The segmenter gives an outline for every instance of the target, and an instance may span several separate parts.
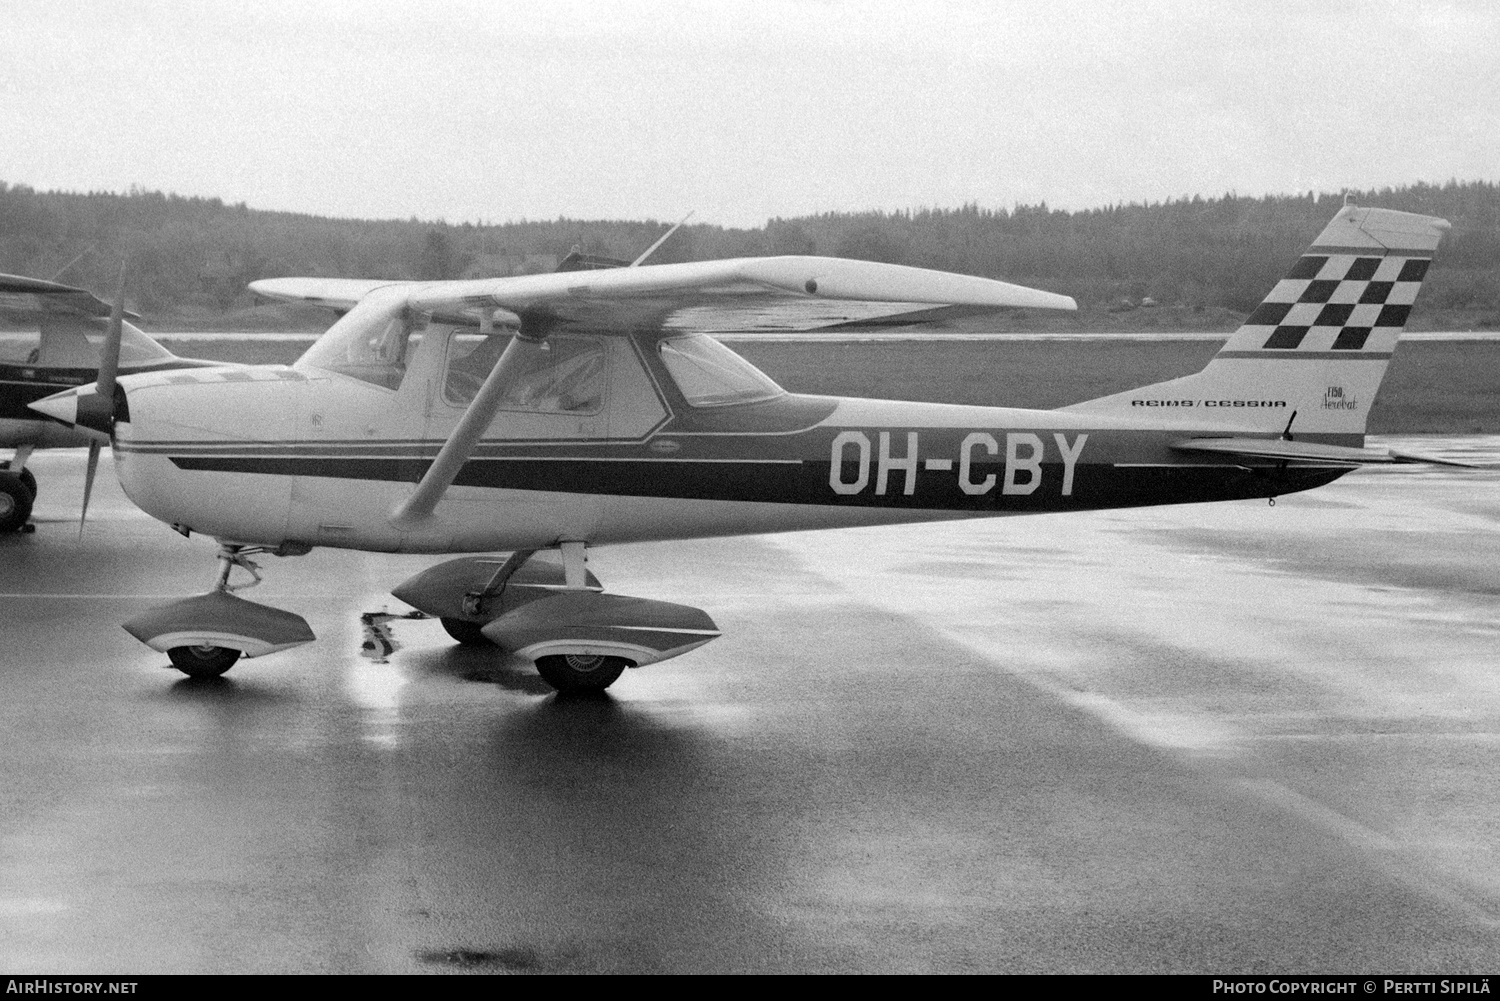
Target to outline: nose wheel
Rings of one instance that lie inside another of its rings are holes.
[[[199,679],[221,677],[241,658],[242,650],[206,643],[171,647],[166,651],[173,666],[191,678]],[[262,580],[258,565],[248,558],[251,554],[266,551],[263,547],[249,547],[221,544],[216,558],[222,563],[215,591],[225,595],[259,585]],[[231,574],[236,567],[247,572],[252,579],[239,583],[231,583]]]
[[[251,554],[269,552],[278,555],[300,555],[307,549],[286,544],[276,549],[222,544],[218,556],[223,565],[214,590],[145,611],[122,624],[127,631],[153,649],[167,654],[173,666],[191,678],[216,678],[228,671],[242,657],[257,657],[309,643],[316,638],[305,620],[293,613],[251,602],[232,594],[260,582],[257,565],[248,558]],[[235,567],[247,572],[252,580],[239,583],[230,582]]]

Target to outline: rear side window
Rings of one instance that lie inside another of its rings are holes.
[[[696,334],[662,340],[659,345],[660,355],[670,375],[689,405],[696,407],[714,407],[768,400],[783,395],[784,391],[771,379],[735,353],[710,337]]]

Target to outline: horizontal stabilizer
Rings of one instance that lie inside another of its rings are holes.
[[[1281,439],[1227,437],[1223,438],[1194,438],[1172,444],[1176,451],[1216,453],[1247,458],[1356,465],[1418,463],[1474,468],[1472,464],[1406,452],[1384,451]]]

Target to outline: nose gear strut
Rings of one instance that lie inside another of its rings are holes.
[[[222,564],[215,590],[225,593],[248,589],[259,585],[264,580],[259,572],[260,565],[247,558],[252,555],[276,551],[265,546],[243,546],[221,542],[217,558]],[[236,584],[230,583],[230,576],[236,566],[250,573],[251,581]]]

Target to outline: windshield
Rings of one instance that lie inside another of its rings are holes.
[[[368,294],[352,309],[321,336],[296,363],[297,367],[308,366],[339,373],[392,390],[400,387],[413,346],[421,337],[419,325],[404,307],[405,289],[378,289]]]
[[[664,340],[659,345],[660,355],[674,381],[689,405],[696,407],[713,407],[767,400],[783,395],[784,391],[772,380],[735,353],[710,337],[698,333]]]
[[[175,356],[156,341],[128,322],[123,322],[122,327],[120,365],[125,367],[150,364],[155,362],[175,360]],[[88,334],[89,341],[101,351],[107,331],[107,324],[102,328],[97,328]]]
[[[0,360],[43,367],[98,368],[108,327],[107,321],[81,318],[48,318],[37,331],[0,333]],[[175,360],[174,356],[158,343],[128,322],[123,322],[121,332],[120,367],[127,368]]]

